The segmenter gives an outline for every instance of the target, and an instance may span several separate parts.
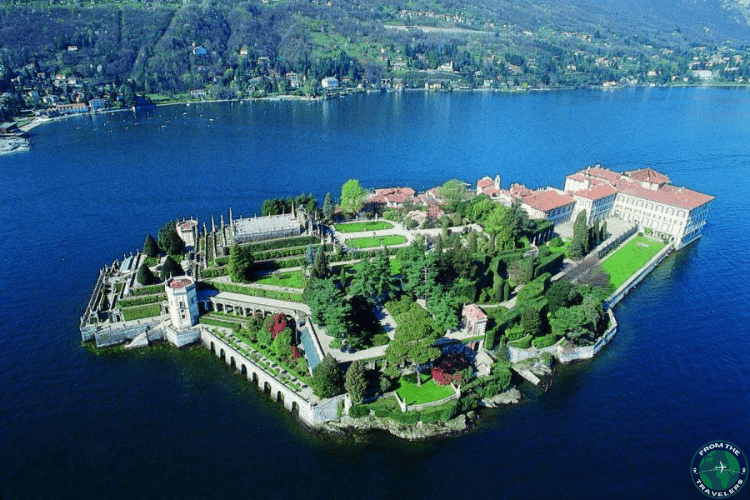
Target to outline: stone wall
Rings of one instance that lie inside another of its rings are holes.
[[[138,335],[149,331],[159,326],[161,322],[157,321],[127,327],[111,328],[102,328],[95,331],[94,336],[98,348],[111,346],[120,344],[133,339]]]
[[[269,394],[271,398],[283,404],[286,409],[297,414],[302,421],[311,426],[316,426],[330,420],[335,420],[339,418],[339,400],[343,406],[344,396],[323,400],[322,402],[310,401],[277,379],[263,368],[244,356],[234,348],[206,328],[200,327],[200,340],[203,345],[227,364],[241,373],[252,383]]]

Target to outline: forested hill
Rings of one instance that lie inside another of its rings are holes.
[[[86,87],[86,99],[101,94],[104,88],[122,91],[123,84],[131,91],[172,95],[200,89],[219,98],[276,92],[314,92],[321,77],[334,76],[346,85],[379,85],[398,81],[407,86],[421,86],[434,79],[461,89],[482,86],[494,88],[576,86],[611,84],[665,84],[706,78],[745,83],[750,76],[744,51],[750,35],[747,19],[749,0],[425,0],[365,2],[361,0],[197,1],[192,0],[139,2],[47,0],[16,0],[0,6],[0,85],[4,106],[42,106],[35,101],[50,93],[46,87],[55,75],[76,78],[74,85]],[[70,101],[70,89],[58,97]]]

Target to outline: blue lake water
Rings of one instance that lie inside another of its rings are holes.
[[[37,128],[32,151],[0,158],[0,497],[5,498],[207,498],[401,498],[405,497],[582,498],[700,498],[690,481],[689,464],[694,452],[707,441],[724,438],[750,453],[750,377],[747,292],[749,234],[747,188],[750,177],[750,92],[745,89],[673,88],[601,92],[579,91],[515,95],[406,93],[353,96],[338,101],[233,103],[164,107],[144,114],[130,112],[68,119]],[[232,208],[236,215],[258,213],[261,199],[310,191],[321,198],[351,177],[368,187],[404,185],[425,189],[455,177],[474,183],[479,176],[501,174],[504,185],[521,181],[532,187],[563,184],[565,175],[595,162],[621,170],[652,166],[684,185],[716,196],[703,239],[669,258],[616,308],[621,332],[596,360],[562,369],[550,392],[515,408],[483,412],[479,430],[463,437],[426,443],[406,443],[381,432],[346,441],[301,430],[292,417],[203,350],[179,351],[164,347],[128,353],[92,353],[81,346],[77,325],[100,266],[135,249],[168,218],[195,215],[207,222]]]

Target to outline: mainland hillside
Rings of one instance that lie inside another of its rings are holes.
[[[441,2],[424,0],[365,2],[360,0],[198,1],[14,1],[0,6],[0,105],[6,118],[25,109],[42,109],[61,103],[88,102],[95,97],[130,104],[136,92],[159,97],[182,98],[192,95],[226,98],[261,96],[274,93],[320,94],[320,79],[334,76],[343,87],[377,87],[398,85],[447,89],[487,88],[494,89],[541,88],[689,83],[704,81],[746,83],[750,77],[746,48],[750,37],[750,0],[450,0]]]

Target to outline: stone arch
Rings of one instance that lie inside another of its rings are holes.
[[[263,392],[267,394],[271,394],[272,389],[270,383],[266,381],[263,385]]]
[[[210,346],[211,353],[215,355],[216,354],[215,345],[213,341],[211,341]]]
[[[230,367],[234,370],[238,369],[237,368],[236,362],[234,356],[230,357]]]
[[[252,375],[252,379],[251,379],[254,385],[258,386],[260,385],[257,373],[253,371]]]
[[[225,353],[223,348],[221,348],[220,351],[220,356],[221,360],[226,362],[226,358]]]
[[[284,397],[283,393],[279,390],[277,393],[276,397],[276,401],[279,403],[283,404],[284,402]]]
[[[242,364],[241,367],[240,371],[242,375],[247,376],[248,372],[245,364]]]
[[[291,407],[291,411],[294,416],[298,416],[300,411],[300,408],[297,402],[295,401],[293,401]]]

